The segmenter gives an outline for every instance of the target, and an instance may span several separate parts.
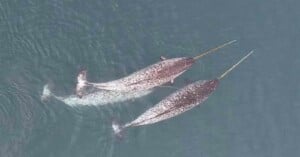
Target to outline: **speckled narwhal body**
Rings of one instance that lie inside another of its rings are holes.
[[[173,82],[173,80],[179,76],[191,67],[195,61],[199,59],[208,54],[235,42],[235,40],[233,40],[210,50],[195,57],[185,57],[166,59],[164,58],[160,61],[138,71],[133,73],[126,77],[111,81],[103,83],[94,83],[86,81],[86,71],[80,72],[77,79],[78,81],[76,89],[78,97],[83,95],[83,89],[87,86],[91,86],[100,89],[115,91],[130,92],[147,90],[164,84],[168,82]]]
[[[206,100],[213,91],[218,87],[219,81],[231,71],[239,64],[243,61],[254,52],[252,51],[244,57],[237,63],[234,65],[219,77],[215,79],[211,80],[197,81],[182,88],[173,93],[145,112],[134,120],[121,126],[114,122],[112,126],[115,133],[118,134],[125,128],[129,127],[145,125],[152,124],[164,120],[171,118],[189,110],[202,103]]]
[[[95,86],[94,87],[103,89],[107,90],[122,91],[128,91],[143,90],[155,87],[165,83],[171,81],[180,75],[184,72],[189,68],[190,68],[195,61],[193,58],[185,57],[181,57],[183,58],[176,58],[164,60],[149,66],[134,73],[126,77],[116,80],[104,83],[97,83],[91,84]],[[87,83],[90,84],[92,83]]]
[[[197,81],[182,88],[176,92],[170,95],[148,110],[140,116],[135,120],[125,125],[126,127],[131,126],[137,126],[151,124],[179,115],[179,114],[188,110],[205,101],[208,97],[216,88],[220,80],[217,79],[213,80]]]

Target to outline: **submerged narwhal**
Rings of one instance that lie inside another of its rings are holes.
[[[131,74],[125,77],[115,80],[107,82],[101,83],[96,83],[88,82],[86,78],[87,73],[85,70],[80,72],[77,78],[76,94],[81,98],[84,94],[84,89],[88,86],[94,87],[100,89],[113,91],[128,92],[132,92],[148,90],[158,86],[160,86],[168,82],[173,82],[175,78],[179,76],[191,67],[195,61],[207,55],[235,42],[236,40],[231,41],[224,44],[209,50],[197,56],[193,57],[183,57],[167,59],[163,57],[161,57],[162,60],[156,63],[146,67]]]
[[[112,125],[113,130],[116,135],[120,135],[120,133],[124,128],[139,126],[151,124],[171,118],[189,110],[202,103],[206,100],[212,92],[216,89],[218,85],[220,80],[225,76],[237,66],[253,53],[253,51],[251,51],[239,61],[221,75],[215,79],[209,80],[197,81],[186,86],[176,91],[162,100],[160,102],[149,109],[134,120],[121,126],[114,121]]]
[[[51,91],[50,85],[46,84],[43,89],[42,95],[41,96],[41,100],[44,101],[48,100],[49,98],[53,98],[63,102],[68,105],[71,106],[78,106],[105,105],[111,104],[118,103],[139,98],[147,95],[152,92],[152,90],[148,90],[136,92],[120,92],[104,90],[99,90],[91,91],[83,97],[81,98],[74,94],[63,96],[59,96],[55,94]]]

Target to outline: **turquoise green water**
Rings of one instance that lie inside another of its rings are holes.
[[[299,48],[300,36],[299,1],[240,1],[236,0],[222,1],[211,1],[207,0],[197,1],[159,1],[147,0],[143,1],[97,0],[84,1],[76,0],[52,0],[48,1],[30,0],[0,0],[0,157],[7,157],[118,157],[163,156],[174,157],[189,156],[222,157],[265,157],[300,156],[300,93],[299,75],[300,57]],[[132,120],[166,96],[175,90],[168,88],[160,88],[150,95],[133,100],[102,106],[83,106],[71,107],[60,101],[53,99],[43,103],[40,99],[44,85],[50,83],[55,94],[62,96],[73,94],[78,71],[83,67],[87,68],[89,81],[102,82],[119,78],[158,61],[160,56],[168,57],[192,56],[234,38],[238,42],[204,58],[198,62],[188,71],[176,80],[174,86],[179,88],[185,85],[188,80],[212,79],[220,74],[253,48],[255,53],[222,81],[219,87],[204,104],[172,119],[152,125],[125,130],[125,137],[121,140],[114,138],[111,128],[111,119],[116,118],[124,123]]]

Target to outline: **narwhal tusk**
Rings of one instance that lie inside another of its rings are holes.
[[[205,52],[197,56],[193,57],[194,60],[197,60],[207,55],[208,54],[209,54],[218,50],[233,43],[237,41],[238,40],[234,40],[230,41],[221,45],[220,45]]]
[[[221,75],[218,77],[218,80],[222,79],[224,77],[235,68],[242,62],[250,56],[254,51],[253,50],[251,51],[245,56],[241,59],[235,64]]]

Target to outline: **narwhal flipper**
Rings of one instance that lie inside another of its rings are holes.
[[[84,90],[86,89],[87,83],[87,79],[86,81],[87,77],[87,71],[85,70],[81,70],[83,71],[80,71],[77,77],[76,93],[77,96],[81,98],[84,94]]]

